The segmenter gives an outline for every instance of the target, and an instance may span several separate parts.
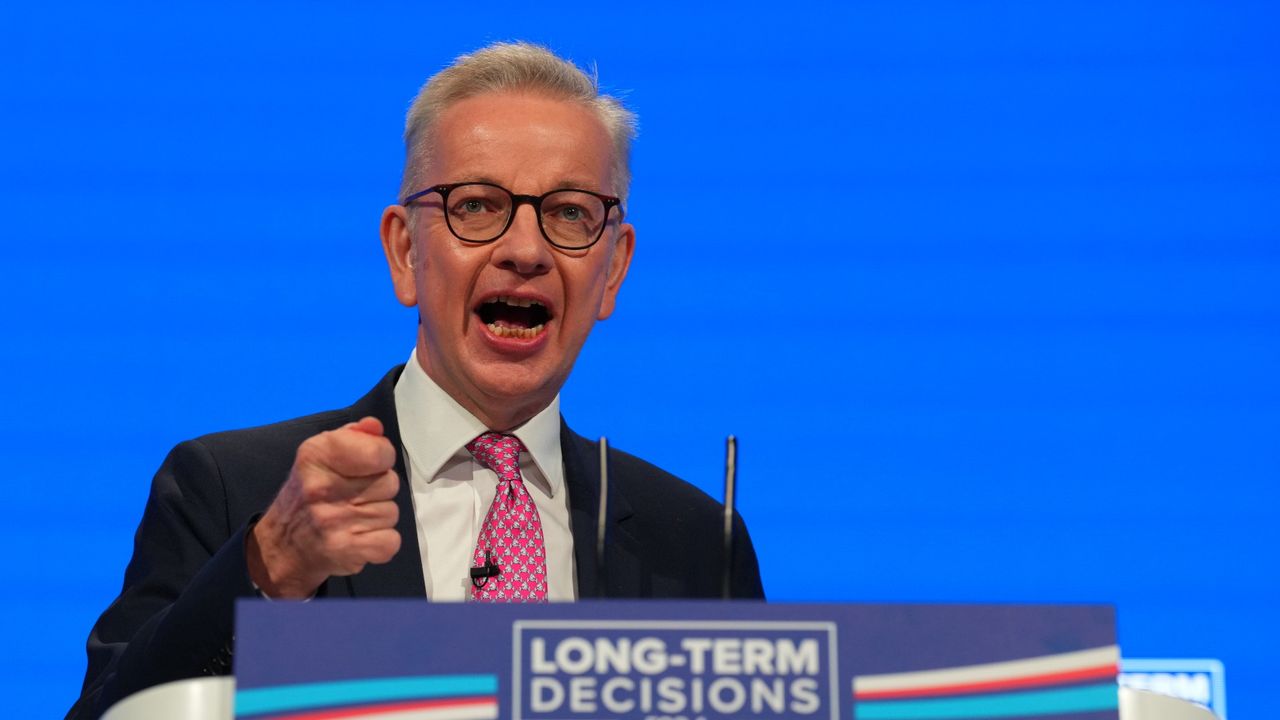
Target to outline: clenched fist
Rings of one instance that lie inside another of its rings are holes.
[[[367,563],[387,563],[400,548],[401,537],[395,528],[399,511],[394,501],[400,482],[394,468],[396,453],[391,443],[383,435],[383,426],[376,418],[366,417],[356,422],[309,438],[299,446],[289,477],[248,538],[247,559],[251,579],[271,598],[308,598],[329,577],[359,573]]]

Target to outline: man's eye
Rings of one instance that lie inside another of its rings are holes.
[[[574,206],[566,206],[557,210],[556,213],[561,219],[574,222],[582,221],[584,214],[582,208]]]
[[[482,215],[489,216],[499,212],[498,204],[489,198],[477,197],[459,198],[452,205],[451,213],[456,217],[473,217]]]

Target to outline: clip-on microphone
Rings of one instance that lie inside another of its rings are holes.
[[[479,589],[483,588],[487,583],[489,578],[496,577],[500,574],[501,568],[495,562],[493,551],[487,551],[484,565],[479,567],[471,567],[469,573],[473,587]]]

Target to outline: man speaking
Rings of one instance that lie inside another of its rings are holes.
[[[418,309],[417,341],[407,364],[388,373],[369,393],[347,408],[262,427],[211,435],[177,445],[157,472],[120,593],[89,635],[86,683],[68,718],[95,718],[114,702],[141,689],[172,680],[232,670],[233,608],[236,598],[423,597],[433,601],[547,601],[602,597],[718,597],[724,565],[721,507],[695,488],[631,455],[610,450],[604,563],[595,558],[600,486],[597,446],[572,432],[561,418],[558,394],[595,322],[611,315],[633,253],[636,231],[624,220],[634,116],[573,64],[530,44],[497,44],[463,57],[431,79],[415,99],[405,124],[406,160],[400,202],[383,211],[381,241],[399,302]],[[739,519],[729,563],[734,597],[763,598],[756,557]]]

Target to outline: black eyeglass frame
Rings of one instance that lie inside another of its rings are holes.
[[[503,236],[509,229],[520,206],[528,203],[534,208],[540,232],[548,243],[563,250],[586,250],[598,243],[610,221],[611,210],[615,207],[622,207],[620,198],[591,191],[575,188],[558,188],[538,196],[514,193],[506,188],[493,183],[479,181],[441,184],[424,189],[406,196],[400,204],[406,208],[419,199],[432,193],[441,194],[446,224],[452,234],[461,241],[478,245],[494,242]],[[477,185],[491,187],[506,193],[511,199],[511,209],[505,224],[493,237],[483,240],[474,240],[461,237],[452,226],[447,206],[449,193],[460,187]],[[602,201],[605,209],[604,217],[596,237],[589,244],[577,246],[564,245],[553,240],[547,232],[543,221],[542,204],[546,198],[561,192],[577,192],[590,195]]]

